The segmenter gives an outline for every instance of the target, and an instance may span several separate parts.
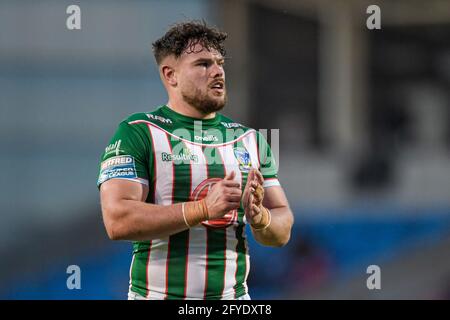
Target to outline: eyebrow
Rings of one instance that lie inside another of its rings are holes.
[[[223,58],[211,59],[213,58],[199,58],[193,61],[194,65],[195,63],[204,62],[208,62],[217,61],[223,63],[225,62],[225,58],[221,57]]]

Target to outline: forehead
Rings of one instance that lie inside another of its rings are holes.
[[[194,61],[198,59],[223,59],[223,56],[216,49],[212,48],[208,49],[204,47],[200,44],[197,44],[193,47],[189,47],[180,55],[179,60],[182,61],[190,62]]]

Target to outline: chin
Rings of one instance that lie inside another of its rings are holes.
[[[183,98],[185,102],[192,106],[203,114],[208,114],[219,111],[224,108],[227,101],[227,97],[225,93],[219,96],[211,94],[206,94],[202,95],[198,92],[197,94],[192,95],[183,94]]]
[[[225,105],[226,101],[226,97],[224,93],[223,95],[219,96],[217,96],[215,95],[211,97],[211,100],[215,101],[216,103],[221,105]]]

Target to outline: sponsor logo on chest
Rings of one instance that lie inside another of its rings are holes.
[[[195,135],[194,137],[195,141],[210,142],[218,142],[219,140],[220,139],[216,136],[211,134],[210,134],[203,136]]]
[[[179,154],[175,154],[164,152],[161,153],[161,160],[165,162],[169,162],[173,161],[176,164],[184,163],[188,163],[191,161],[195,163],[198,163],[198,155],[192,154],[192,153],[189,149],[185,148],[183,148]]]

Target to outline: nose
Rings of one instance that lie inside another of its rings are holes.
[[[215,62],[212,66],[211,71],[211,77],[214,78],[223,78],[224,76],[224,71],[223,66],[220,65],[216,63]]]

